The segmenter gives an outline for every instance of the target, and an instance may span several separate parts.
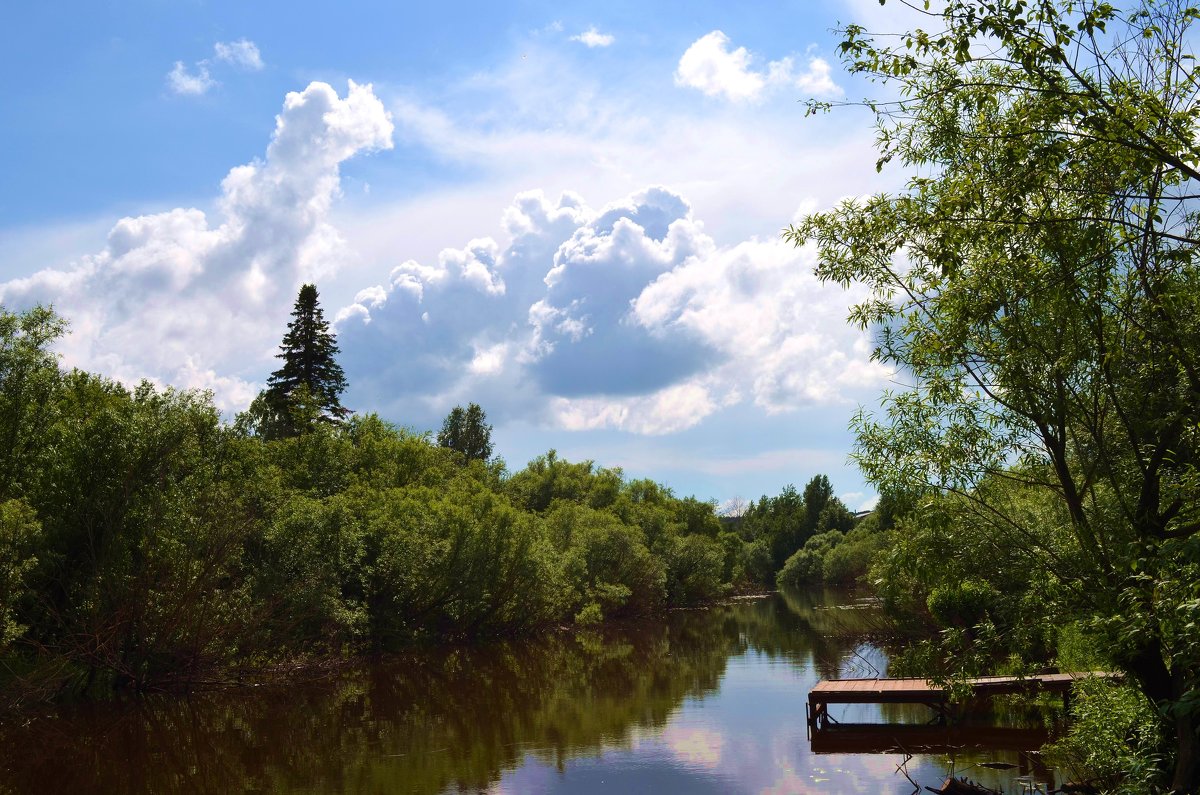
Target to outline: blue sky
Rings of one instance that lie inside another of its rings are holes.
[[[802,212],[902,184],[903,173],[876,173],[870,118],[855,108],[806,120],[802,100],[855,98],[874,93],[840,69],[831,28],[851,20],[892,31],[907,23],[902,12],[870,0],[757,4],[706,3],[308,4],[139,1],[19,4],[0,13],[0,61],[10,79],[0,133],[0,299],[9,310],[51,302],[72,324],[60,350],[65,363],[119,378],[209,390],[228,417],[244,407],[265,382],[299,284],[314,280],[337,331],[349,381],[345,404],[421,430],[435,428],[454,404],[479,401],[493,422],[498,451],[514,469],[552,447],[571,460],[589,459],[706,499],[753,498],[824,472],[853,508],[870,501],[871,490],[845,459],[853,443],[846,424],[859,404],[874,405],[890,374],[869,360],[869,340],[843,321],[856,294],[814,281],[812,251],[784,245],[778,232]]]

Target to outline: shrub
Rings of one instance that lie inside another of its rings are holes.
[[[1159,750],[1162,746],[1161,721],[1148,699],[1135,686],[1099,679],[1084,679],[1075,683],[1072,690],[1071,725],[1068,735],[1044,749],[1050,761],[1058,767],[1068,770],[1078,780],[1100,779],[1112,792],[1130,795],[1155,791],[1159,772],[1167,767]]]
[[[844,539],[827,550],[822,570],[822,577],[826,583],[853,583],[866,575],[875,555],[884,544],[884,534],[873,530],[869,527],[857,527],[846,534]]]
[[[711,601],[723,595],[725,591],[721,577],[723,565],[723,550],[720,544],[709,537],[698,535],[676,536],[667,543],[664,557],[667,570],[667,602],[673,606],[686,606]]]
[[[965,580],[960,583],[943,584],[933,589],[928,598],[927,605],[931,615],[944,627],[972,627],[984,620],[994,608],[1000,596],[996,589],[988,583],[976,580]]]
[[[367,533],[366,591],[373,643],[386,649],[420,636],[472,638],[510,633],[559,617],[567,601],[560,567],[535,516],[516,510],[504,497],[489,492],[468,481],[457,482],[444,489],[412,488],[373,494]]]
[[[626,525],[613,515],[573,503],[559,502],[549,512],[546,519],[551,538],[564,557],[564,573],[573,591],[575,610],[593,602],[599,603],[605,617],[648,613],[662,608],[666,601],[666,570],[663,562],[652,555],[644,543],[644,537],[638,528]]]
[[[574,620],[577,625],[586,626],[597,624],[602,622],[604,618],[602,609],[598,603],[592,602],[587,605],[575,615]]]
[[[779,584],[789,587],[800,587],[811,584],[817,584],[823,581],[826,555],[842,541],[843,535],[840,531],[832,530],[810,537],[802,548],[788,558],[777,577]]]
[[[9,646],[22,635],[26,627],[18,624],[16,618],[18,602],[25,596],[29,574],[37,562],[35,554],[41,535],[41,527],[33,510],[21,500],[8,500],[0,504],[0,654],[4,653]]]

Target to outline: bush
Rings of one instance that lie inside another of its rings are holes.
[[[602,622],[604,618],[602,609],[599,604],[592,602],[587,605],[575,615],[574,620],[577,625],[584,626],[594,625]]]
[[[801,587],[822,582],[826,554],[842,540],[844,534],[835,530],[810,537],[803,547],[788,558],[777,577],[779,584],[790,587]]]
[[[573,594],[572,601],[576,611],[593,602],[599,605],[605,617],[648,613],[661,609],[666,603],[666,570],[663,562],[653,556],[647,548],[640,529],[623,524],[616,516],[577,504],[558,502],[549,512],[546,519],[551,538],[564,557],[564,572]]]
[[[156,389],[144,382],[132,393],[119,384],[76,371],[67,375],[55,397],[57,419],[45,432],[54,452],[28,490],[27,501],[38,511],[44,533],[31,586],[39,592],[28,609],[30,636],[51,654],[82,663],[89,681],[110,680],[121,686],[142,688],[223,664],[240,652],[248,616],[242,548],[255,517],[240,484],[227,481],[222,470],[234,457],[231,434],[221,426],[217,411],[205,394]]]
[[[934,588],[928,597],[927,604],[930,613],[938,623],[945,627],[972,627],[989,617],[1000,596],[996,589],[988,583],[977,580],[965,580],[960,583],[945,584]]]
[[[721,577],[723,565],[723,550],[720,544],[711,538],[700,535],[682,535],[670,540],[664,556],[667,570],[667,601],[672,606],[689,606],[711,601],[722,596],[726,592]]]
[[[744,543],[738,551],[734,574],[735,582],[758,587],[770,587],[774,585],[774,579],[773,560],[770,547],[764,538],[756,541]]]
[[[873,530],[870,526],[855,527],[842,540],[827,550],[822,570],[822,576],[825,582],[847,584],[855,582],[865,577],[877,552],[883,547],[885,538],[884,534]]]
[[[537,519],[512,507],[504,497],[489,492],[468,481],[437,490],[425,488],[397,489],[370,495],[373,503],[367,527],[366,593],[373,644],[388,649],[420,636],[474,638],[512,633],[559,617],[568,600],[558,561],[553,556]]]
[[[24,633],[26,627],[16,622],[17,604],[26,596],[29,575],[36,563],[35,551],[41,539],[41,527],[33,510],[21,500],[8,500],[0,504],[0,656]]]
[[[1159,771],[1169,769],[1159,750],[1162,746],[1161,722],[1152,705],[1135,686],[1101,679],[1084,679],[1075,683],[1072,690],[1071,725],[1067,736],[1046,748],[1045,752],[1052,763],[1068,771],[1078,780],[1101,780],[1108,791],[1131,795],[1155,791],[1164,782],[1158,781]]]
[[[267,632],[273,646],[284,649],[308,649],[332,651],[356,645],[367,633],[367,618],[363,599],[354,597],[362,592],[361,584],[351,582],[365,561],[364,530],[345,499],[321,500],[294,493],[281,507],[255,544],[251,564],[255,585],[255,600],[268,611]]]

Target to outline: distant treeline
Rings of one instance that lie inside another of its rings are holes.
[[[739,523],[722,525],[713,503],[680,497],[650,480],[627,480],[620,470],[564,461],[552,451],[512,474],[497,460],[479,460],[371,415],[314,423],[303,434],[273,439],[222,419],[207,394],[141,385],[132,391],[112,380],[77,370],[63,371],[50,348],[64,327],[49,309],[0,314],[0,663],[0,684],[7,702],[53,694],[177,686],[281,664],[393,649],[416,643],[471,640],[519,634],[558,622],[588,623],[710,601],[732,592],[772,587],[776,570],[815,533],[847,530],[854,521],[820,475],[799,495],[792,489],[752,506]]]

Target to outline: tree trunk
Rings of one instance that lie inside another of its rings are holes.
[[[1176,756],[1171,785],[1171,791],[1180,795],[1196,795],[1200,790],[1200,740],[1194,715],[1189,711],[1178,708],[1188,689],[1188,681],[1182,670],[1177,670],[1171,677],[1173,705],[1177,708],[1173,723],[1175,734]]]
[[[1163,722],[1169,738],[1173,735],[1175,751],[1175,761],[1171,776],[1171,792],[1180,795],[1197,795],[1200,791],[1200,740],[1197,736],[1197,726],[1193,716],[1176,709],[1188,691],[1188,680],[1181,665],[1173,672],[1168,668],[1157,643],[1148,643],[1141,646],[1136,655],[1128,661],[1127,670],[1136,677],[1140,689],[1163,715],[1176,714]]]
[[[1182,715],[1175,718],[1176,742],[1176,761],[1171,786],[1171,791],[1180,795],[1195,795],[1200,789],[1200,759],[1195,722],[1190,715]]]

